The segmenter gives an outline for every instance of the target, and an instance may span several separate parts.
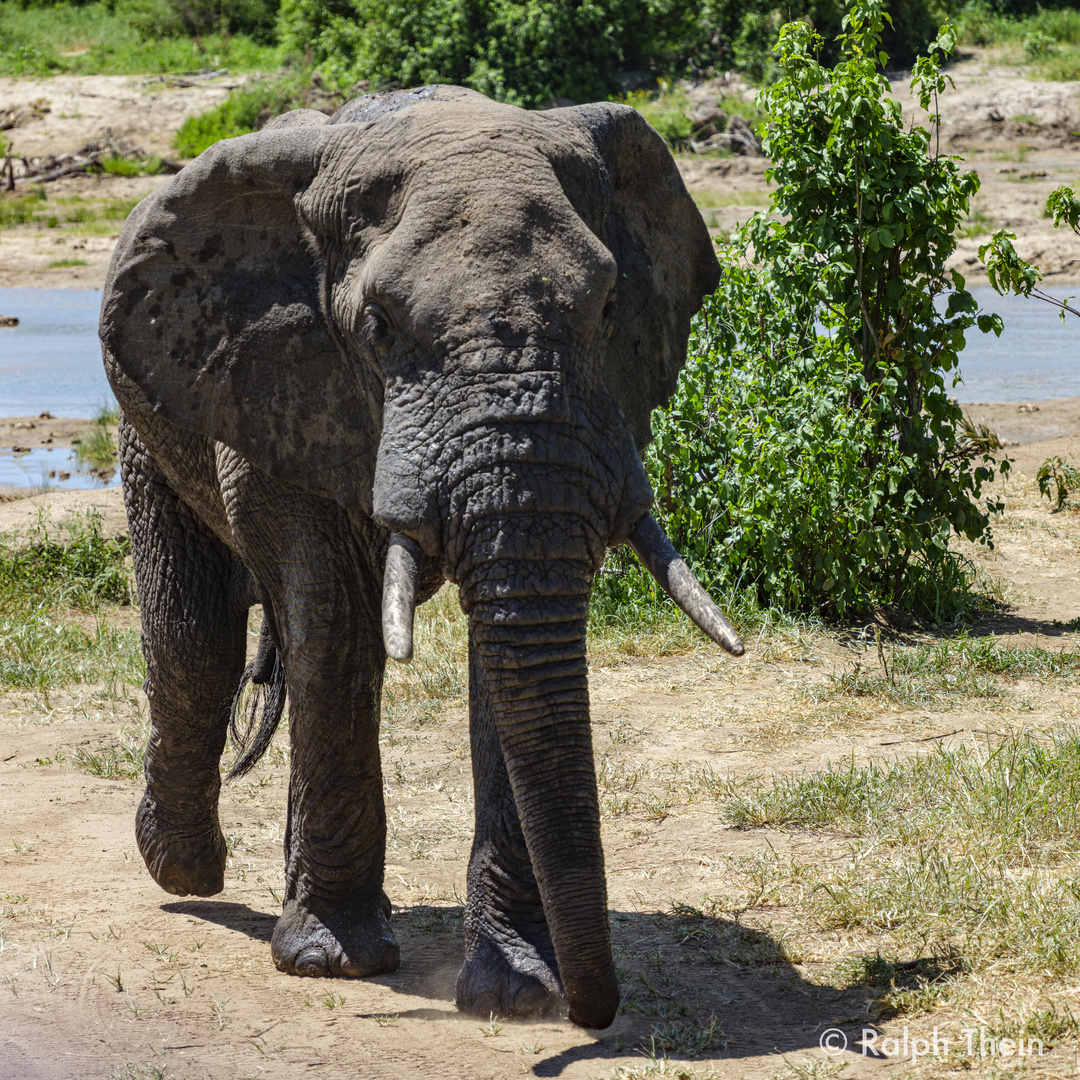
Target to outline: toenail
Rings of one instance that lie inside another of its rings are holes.
[[[523,987],[516,995],[514,1001],[515,1012],[524,1015],[536,1015],[547,1011],[552,1005],[549,992],[541,985],[533,983]]]
[[[297,974],[309,976],[321,976],[327,974],[329,967],[328,959],[324,950],[319,947],[309,947],[298,954],[294,964],[294,969]]]

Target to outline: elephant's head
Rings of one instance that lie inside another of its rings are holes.
[[[736,653],[743,649],[647,514],[653,498],[638,455],[650,437],[649,414],[670,397],[684,359],[691,318],[720,275],[709,237],[660,136],[630,107],[602,104],[531,113],[458,89],[438,87],[359,99],[330,119],[304,111],[212,148],[136,211],[123,236],[106,292],[103,341],[114,376],[135,384],[167,419],[236,449],[262,469],[380,522],[392,535],[385,590],[384,623],[389,654],[405,660],[411,652],[412,604],[420,561],[436,560],[444,577],[456,582],[470,620],[473,687],[495,722],[574,1021],[591,1026],[610,1024],[618,999],[607,936],[606,899],[588,715],[584,644],[589,592],[606,547],[629,541],[702,627]]]

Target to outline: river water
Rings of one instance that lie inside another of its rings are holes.
[[[98,290],[0,288],[0,314],[20,319],[16,328],[0,329],[0,416],[35,416],[46,409],[58,417],[90,417],[113,399],[102,368],[96,329],[101,296]],[[999,312],[1006,326],[1000,338],[970,330],[961,362],[962,381],[952,391],[960,402],[1029,401],[1080,396],[1080,321],[1069,314],[1064,326],[1052,306],[1036,299],[999,295],[984,286],[971,291],[986,312]],[[40,448],[18,458],[0,449],[0,484],[31,485],[47,482],[63,488],[103,486],[95,476],[74,470],[65,452]],[[1061,299],[1080,293],[1080,287],[1047,287],[1046,291]],[[63,470],[73,472],[67,482],[46,476]]]

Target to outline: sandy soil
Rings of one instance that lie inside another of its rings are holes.
[[[184,87],[162,77],[94,76],[60,76],[31,79],[0,78],[0,114],[21,113],[20,123],[2,134],[10,142],[12,153],[29,159],[78,152],[87,142],[107,132],[152,154],[175,157],[170,141],[185,119],[219,104],[240,81],[231,75]],[[18,228],[0,232],[0,287],[101,287],[118,234],[90,235],[76,228],[44,229]],[[166,181],[168,176],[137,178],[79,176],[57,180],[47,185],[50,198],[62,199],[77,195],[91,202],[142,197]],[[79,259],[87,265],[49,268],[50,262]],[[20,182],[15,196],[26,191],[26,185]]]
[[[221,818],[231,849],[225,892],[209,900],[171,899],[152,883],[135,848],[132,821],[142,786],[135,780],[99,778],[71,766],[75,751],[97,753],[142,730],[146,707],[137,687],[77,686],[48,696],[14,692],[0,695],[0,1076],[45,1080],[164,1076],[173,1077],[365,1077],[610,1077],[616,1067],[638,1065],[667,1008],[718,1019],[729,1042],[693,1062],[731,1079],[769,1077],[787,1063],[826,1062],[816,1046],[821,1030],[860,1013],[864,998],[830,973],[852,943],[847,934],[809,935],[776,907],[753,907],[721,924],[732,938],[768,952],[777,940],[798,941],[793,960],[754,966],[720,962],[696,944],[677,907],[728,893],[731,861],[772,851],[825,860],[839,856],[844,837],[725,828],[710,799],[649,801],[705,768],[720,777],[816,769],[830,761],[903,755],[1013,727],[1051,725],[1080,714],[1080,691],[1025,685],[1023,706],[910,711],[849,705],[823,711],[809,707],[816,688],[857,663],[873,666],[872,644],[849,635],[783,635],[752,642],[746,662],[730,663],[710,648],[667,658],[593,657],[591,682],[598,767],[606,778],[604,836],[614,943],[632,1007],[606,1032],[586,1033],[561,1022],[489,1024],[454,1011],[453,982],[461,954],[461,900],[471,832],[471,785],[464,701],[451,691],[445,709],[418,713],[403,705],[410,673],[392,673],[382,752],[390,827],[387,881],[404,960],[398,974],[369,980],[306,980],[280,975],[271,966],[268,944],[282,888],[281,844],[288,774],[281,740],[251,777],[223,789]],[[976,632],[1076,649],[1080,601],[1075,514],[1053,514],[1034,492],[1033,471],[1052,452],[1080,461],[1080,399],[1040,403],[1035,412],[1005,403],[970,407],[1018,442],[994,552],[971,552],[1008,599]],[[0,505],[0,532],[26,528],[43,507],[57,519],[71,509],[98,508],[114,533],[125,529],[118,491],[41,496]],[[896,1075],[898,1062],[845,1056],[845,1077]],[[1057,1076],[1072,1068],[1071,1047],[1049,1052],[1028,1075]],[[919,1035],[943,1018],[922,1016],[903,1020]],[[650,1007],[641,980],[664,987]]]
[[[11,153],[28,158],[77,152],[91,139],[98,137],[108,128],[117,140],[126,140],[148,152],[167,157],[175,156],[170,140],[186,118],[218,105],[241,80],[228,76],[183,87],[164,77],[92,75],[84,76],[62,75],[30,79],[0,78],[0,113],[23,109],[28,112],[26,119],[4,133],[12,146]]]

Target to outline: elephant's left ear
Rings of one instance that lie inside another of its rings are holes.
[[[104,290],[100,331],[107,372],[123,408],[138,409],[141,399],[166,420],[234,448],[268,474],[370,514],[378,429],[370,396],[338,340],[329,316],[323,246],[301,208],[318,199],[325,163],[361,137],[357,125],[333,127],[303,116],[257,133],[217,143],[136,208],[121,233]]]
[[[607,102],[557,110],[549,115],[568,119],[590,133],[610,178],[610,202],[600,235],[618,262],[615,325],[606,360],[606,381],[628,420],[639,450],[651,440],[650,413],[670,399],[685,361],[691,319],[721,278],[712,240],[662,137],[633,108]]]

